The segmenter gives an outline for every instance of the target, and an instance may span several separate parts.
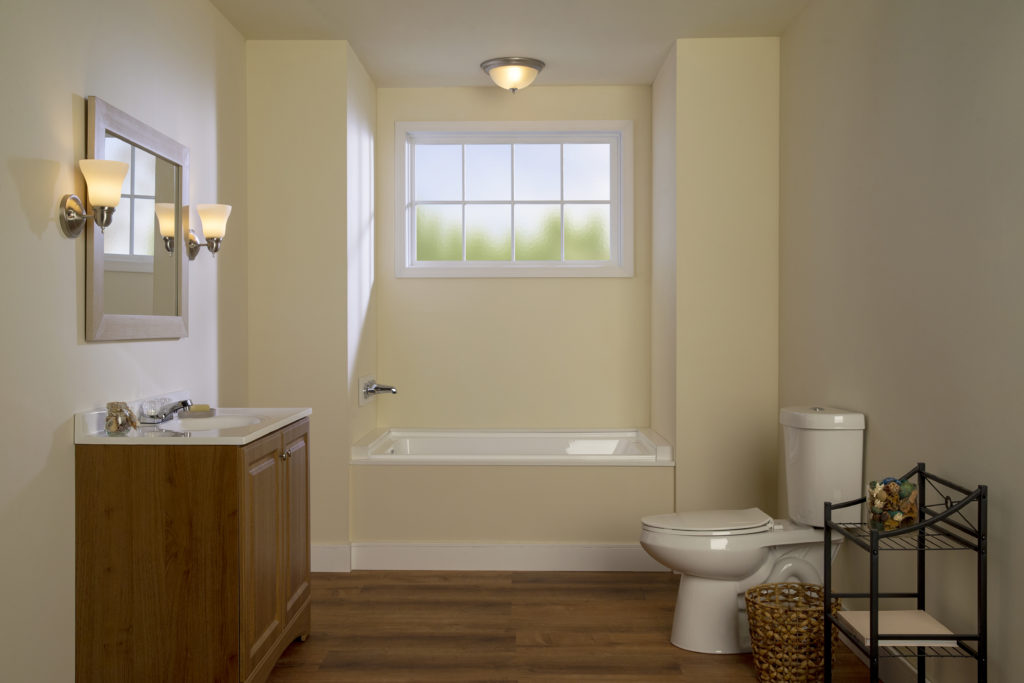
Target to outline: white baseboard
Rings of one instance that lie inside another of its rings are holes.
[[[655,561],[637,544],[614,545],[610,544],[579,545],[573,544],[483,544],[412,543],[352,543],[351,548],[351,568],[368,570],[436,570],[521,571],[668,571]]]
[[[350,544],[330,545],[322,545],[316,544],[311,546],[311,571],[331,573],[344,572],[350,572],[352,568],[352,556]]]

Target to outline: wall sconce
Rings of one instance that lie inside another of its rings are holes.
[[[160,235],[163,239],[166,251],[173,253],[174,249],[175,235],[175,205],[172,203],[155,203],[155,212]]]
[[[190,231],[188,241],[188,254],[190,260],[194,260],[202,246],[206,246],[211,254],[215,255],[219,250],[226,231],[226,224],[232,208],[231,205],[217,204],[199,204],[197,208],[203,233],[205,240],[205,244],[201,243],[195,233]]]
[[[514,93],[518,90],[529,86],[545,66],[544,62],[533,58],[517,57],[503,57],[486,60],[480,65],[483,70],[491,79],[498,86]]]
[[[92,207],[92,217],[95,223],[102,231],[111,224],[113,213],[120,200],[122,186],[129,167],[127,163],[113,160],[81,159],[78,164],[86,182],[87,196]],[[80,234],[91,214],[85,214],[85,205],[76,194],[68,194],[61,197],[59,216],[60,224],[66,235],[73,238]]]

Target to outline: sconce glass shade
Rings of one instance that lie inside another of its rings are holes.
[[[545,63],[537,59],[518,57],[504,57],[486,60],[480,66],[488,75],[495,84],[504,89],[514,92],[530,85],[544,67]]]
[[[83,159],[79,161],[79,166],[86,182],[89,202],[93,207],[107,207],[114,208],[119,204],[123,183],[129,169],[129,163],[118,161],[94,159]]]
[[[175,205],[172,203],[155,203],[155,212],[161,237],[167,238],[168,237],[173,238],[175,234]]]
[[[85,179],[89,200],[92,207],[92,214],[85,214],[85,204],[76,194],[65,194],[60,201],[58,218],[62,229],[68,237],[77,237],[82,231],[89,217],[93,218],[96,226],[103,230],[111,224],[115,208],[119,204],[123,183],[129,169],[129,163],[111,160],[81,159],[78,164]]]
[[[199,204],[197,208],[204,237],[208,240],[215,239],[222,239],[226,232],[226,224],[232,209],[231,205],[215,204]]]

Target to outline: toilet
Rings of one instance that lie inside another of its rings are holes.
[[[692,511],[647,516],[642,519],[641,545],[656,561],[681,574],[671,637],[672,644],[687,650],[704,653],[734,653],[751,651],[743,595],[746,589],[763,583],[793,581],[821,584],[824,561],[824,501],[841,502],[861,497],[864,415],[835,408],[814,406],[784,408],[779,412],[784,442],[789,519],[775,519],[757,508]],[[833,521],[860,522],[860,505],[835,511]],[[839,546],[834,533],[831,552],[834,558]]]

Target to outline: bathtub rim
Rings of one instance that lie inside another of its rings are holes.
[[[352,445],[350,464],[364,466],[412,466],[431,465],[454,466],[548,466],[599,467],[603,466],[652,467],[675,467],[672,445],[662,436],[649,427],[597,429],[483,429],[378,427],[363,435]],[[503,436],[518,437],[534,435],[544,437],[606,438],[612,435],[622,435],[628,438],[637,438],[649,445],[654,455],[638,454],[626,454],[603,456],[532,455],[528,456],[506,455],[479,456],[411,455],[372,455],[373,450],[383,441],[393,437],[402,438],[414,435],[445,437],[474,436],[485,437]]]

